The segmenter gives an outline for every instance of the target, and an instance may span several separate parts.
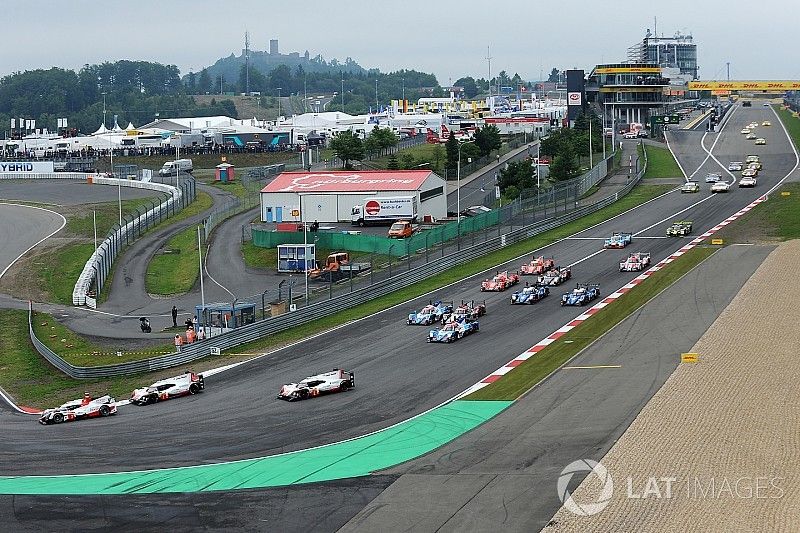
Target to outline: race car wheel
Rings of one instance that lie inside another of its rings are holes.
[[[153,404],[158,402],[158,396],[156,395],[151,395],[145,398],[145,404],[149,404],[151,403]]]
[[[101,416],[108,416],[110,413],[110,409],[108,405],[103,405],[99,408],[99,412]]]
[[[348,390],[349,388],[349,382],[345,381],[343,381],[340,385],[339,391],[344,392]]]
[[[309,392],[306,390],[301,390],[299,394],[299,399],[304,400],[308,398],[309,396]]]
[[[53,417],[53,422],[56,423],[60,423],[64,421],[64,417],[63,414],[59,413],[55,413]]]
[[[193,395],[198,393],[200,389],[199,390],[199,386],[195,383],[192,383],[189,388],[189,393]]]

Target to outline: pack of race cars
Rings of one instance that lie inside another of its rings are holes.
[[[111,396],[96,398],[85,397],[42,412],[39,421],[43,424],[56,424],[84,419],[116,415],[118,406],[127,403],[144,406],[183,396],[194,395],[204,391],[205,382],[202,374],[188,373],[157,381],[146,387],[135,389],[127,402],[118,402]],[[479,318],[487,313],[486,301],[462,301],[457,305],[452,301],[432,300],[421,308],[407,314],[406,325],[436,326],[429,329],[426,338],[428,343],[453,343],[480,330]],[[478,288],[482,292],[503,292],[519,284],[522,276],[535,276],[535,280],[518,289],[510,295],[510,305],[530,305],[538,303],[550,295],[551,287],[559,286],[572,278],[571,268],[558,266],[554,257],[535,256],[516,272],[505,270],[483,280]],[[295,383],[284,384],[277,394],[277,398],[289,401],[303,400],[334,392],[343,392],[355,388],[354,373],[339,368],[332,371],[309,376]],[[562,294],[560,300],[560,306],[585,306],[600,297],[600,285],[595,283],[578,283],[574,288]],[[639,251],[628,254],[619,263],[619,272],[639,272],[651,267],[651,254]],[[604,249],[623,249],[633,241],[631,233],[616,232],[604,241]],[[667,230],[667,236],[686,236],[692,232],[692,221],[681,220],[673,223]]]

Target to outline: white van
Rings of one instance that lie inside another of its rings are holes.
[[[193,169],[192,159],[181,159],[174,161],[166,161],[159,171],[159,176],[167,176],[176,175],[177,171],[181,171],[191,173]]]

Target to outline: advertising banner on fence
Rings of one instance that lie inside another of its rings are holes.
[[[13,173],[17,174],[22,173],[26,174],[41,173],[54,173],[54,163],[51,161],[28,161],[24,162],[2,161],[0,164],[0,174],[6,174]]]

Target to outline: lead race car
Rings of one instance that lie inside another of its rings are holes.
[[[534,285],[525,287],[521,290],[512,294],[511,299],[511,304],[531,304],[535,303],[549,295],[549,288],[546,286],[536,284]]]
[[[534,258],[528,263],[522,265],[519,271],[519,275],[540,275],[554,268],[555,264],[553,257],[547,258],[540,256],[538,258]]]
[[[453,322],[462,322],[466,320],[473,320],[485,315],[487,310],[485,301],[476,303],[475,301],[463,302],[451,312],[443,315],[442,320],[442,325]]]
[[[447,314],[452,314],[453,310],[453,302],[446,302],[438,301],[430,303],[417,312],[413,312],[408,315],[407,324],[410,325],[429,325],[439,321]]]
[[[67,402],[58,407],[45,410],[39,418],[39,422],[46,425],[79,420],[89,418],[103,417],[113,415],[117,413],[117,408],[115,399],[108,395],[93,399],[87,395],[84,398]]]
[[[149,386],[136,389],[132,392],[130,400],[131,403],[142,406],[183,396],[196,394],[204,391],[204,379],[201,374],[197,374],[190,372],[181,375],[157,381]]]
[[[571,269],[568,267],[561,268],[557,267],[549,271],[538,277],[537,284],[547,286],[556,286],[561,284],[570,279],[571,279]]]
[[[605,239],[604,244],[604,248],[609,249],[621,249],[625,247],[632,242],[632,233],[614,232],[610,238]]]
[[[641,271],[650,266],[651,262],[650,253],[636,252],[631,254],[630,254],[628,258],[619,263],[619,268],[620,272],[636,272]]]
[[[686,236],[690,234],[692,230],[693,226],[692,221],[684,220],[674,222],[666,229],[666,236]]]
[[[439,329],[430,330],[428,335],[427,342],[432,343],[450,343],[476,332],[479,330],[479,321],[472,319],[465,319],[467,320],[450,322],[444,325]]]
[[[562,306],[568,305],[573,306],[579,305],[582,306],[587,304],[593,300],[599,297],[600,293],[599,284],[584,284],[578,283],[576,288],[569,292],[562,295],[561,302]]]
[[[494,292],[501,292],[517,284],[520,280],[519,274],[515,273],[510,273],[507,271],[497,273],[493,278],[484,280],[481,284],[480,290],[483,292],[487,291]]]
[[[281,399],[291,401],[302,400],[328,393],[337,392],[344,392],[354,387],[354,373],[338,369],[334,369],[330,372],[307,377],[297,383],[291,383],[283,385],[277,395],[277,399]]]

